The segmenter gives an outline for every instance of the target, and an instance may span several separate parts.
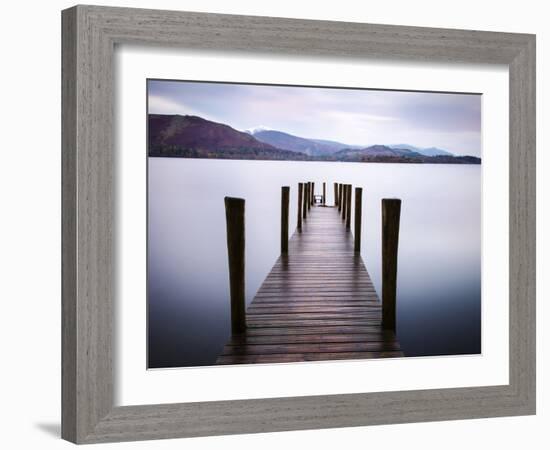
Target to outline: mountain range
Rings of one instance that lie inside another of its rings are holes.
[[[304,138],[280,131],[261,128],[245,132],[237,130],[225,124],[213,122],[197,116],[185,115],[169,115],[148,114],[148,156],[166,157],[237,159],[330,161],[428,163],[480,164],[480,158],[469,156],[456,156],[445,150],[433,147],[429,148],[422,148],[406,144],[365,146],[344,144],[336,141]]]

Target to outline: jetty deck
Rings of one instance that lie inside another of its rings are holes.
[[[403,356],[394,331],[382,328],[382,306],[360,254],[354,251],[354,241],[352,233],[343,220],[336,207],[313,205],[308,213],[307,218],[288,241],[288,253],[281,254],[246,311],[246,331],[232,335],[217,360],[217,364],[273,363],[394,357]]]

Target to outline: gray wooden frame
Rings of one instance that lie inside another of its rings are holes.
[[[62,12],[62,175],[62,234],[62,438],[78,443],[83,443],[263,432],[531,414],[535,414],[535,39],[534,35],[318,21],[88,6],[76,6]],[[251,51],[275,55],[312,55],[330,58],[386,58],[424,61],[505,64],[509,67],[510,95],[510,213],[509,384],[498,386],[245,400],[114,407],[112,358],[114,282],[113,243],[113,157],[113,51],[117,43],[139,43],[204,50]]]

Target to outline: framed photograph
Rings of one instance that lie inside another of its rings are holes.
[[[63,392],[62,436],[77,444],[531,414],[535,413],[535,41],[533,35],[86,6],[63,10]]]

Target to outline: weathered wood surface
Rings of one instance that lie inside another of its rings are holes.
[[[225,197],[226,226],[227,230],[227,242],[230,288],[231,316],[231,328],[233,333],[240,333],[244,331],[246,327],[245,304],[245,200],[239,198]]]
[[[345,216],[346,224],[346,228],[349,230],[351,227],[351,214],[352,214],[351,210],[352,200],[352,185],[348,183],[347,188],[347,192],[346,199],[347,203],[346,208],[346,218]]]
[[[302,225],[302,208],[303,190],[304,188],[303,183],[298,183],[298,187],[297,216],[297,229],[301,231]]]
[[[344,226],[336,208],[316,206],[311,208],[307,218],[302,225],[302,231],[294,233],[289,242],[288,254],[280,256],[246,311],[247,328],[245,332],[231,337],[217,360],[217,364],[269,363],[378,358],[404,356],[393,331],[382,329],[381,303],[360,255],[354,251],[353,234]]]
[[[362,220],[362,187],[355,187],[355,212],[354,219],[355,217],[354,226],[354,248],[355,252],[360,252],[361,248],[361,242]]]
[[[382,289],[383,311],[383,327],[387,329],[396,330],[396,300],[397,278],[398,250],[399,230],[401,203],[401,199],[382,199]]]
[[[289,206],[290,186],[283,186],[281,189],[281,253],[283,254],[288,252],[289,220]]]

